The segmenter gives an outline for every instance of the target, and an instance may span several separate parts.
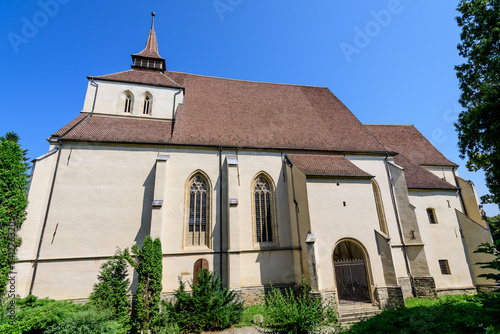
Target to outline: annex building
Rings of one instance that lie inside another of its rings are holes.
[[[489,286],[477,264],[485,255],[472,253],[481,242],[492,242],[486,222],[481,217],[473,185],[457,176],[457,165],[445,157],[412,125],[363,125],[328,88],[234,80],[168,71],[165,60],[159,55],[155,31],[152,25],[144,51],[132,55],[132,69],[123,72],[90,77],[82,111],[68,124],[50,136],[50,151],[34,161],[29,194],[28,216],[20,232],[23,242],[18,253],[18,291],[23,297],[29,294],[58,299],[86,299],[96,282],[99,268],[115,251],[142,242],[146,235],[160,238],[163,246],[163,291],[166,296],[178,287],[178,279],[191,280],[195,271],[204,266],[220,274],[225,285],[238,290],[248,303],[262,296],[264,287],[295,285],[304,279],[318,293],[336,298],[339,303],[366,302],[383,308],[401,303],[403,296],[472,292]]]

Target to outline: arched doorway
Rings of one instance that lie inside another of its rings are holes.
[[[338,298],[340,304],[365,303],[371,303],[369,288],[366,262],[363,250],[355,243],[351,241],[341,241],[335,248],[333,256]]]

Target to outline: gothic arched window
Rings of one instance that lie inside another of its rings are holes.
[[[150,96],[148,95],[146,95],[144,99],[144,101],[143,114],[148,115],[152,114],[151,113],[151,104],[152,100]]]
[[[189,207],[187,233],[187,245],[194,246],[203,245],[207,245],[208,234],[207,231],[209,228],[208,224],[209,210],[209,205],[210,189],[208,185],[208,180],[200,173],[196,173],[190,180],[188,184],[188,201]]]
[[[132,111],[133,97],[131,93],[130,92],[126,92],[125,96],[124,113],[131,113]]]
[[[274,232],[273,226],[274,222],[274,206],[273,202],[274,196],[271,182],[267,177],[260,173],[255,179],[253,183],[253,205],[255,229],[255,239],[257,243],[266,242],[273,242]]]

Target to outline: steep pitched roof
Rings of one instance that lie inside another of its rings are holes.
[[[347,152],[393,152],[383,147],[345,106],[328,88],[244,81],[219,78],[173,72],[165,72],[169,77],[185,88],[184,108],[178,113],[174,131],[173,142],[198,145],[202,144],[244,147],[277,148],[338,151]]]
[[[373,177],[356,166],[343,156],[335,155],[300,154],[287,154],[287,158],[300,170],[306,175],[311,176],[328,176],[351,177]]]
[[[405,177],[408,189],[459,189],[434,174],[419,165],[443,166],[456,167],[457,165],[450,161],[440,152],[412,125],[365,125],[368,130],[385,146],[395,150],[400,154],[393,157],[395,163],[405,168]]]
[[[183,87],[185,91],[184,103],[177,114],[171,143],[189,145],[263,148],[315,150],[342,152],[372,152],[393,154],[394,152],[380,144],[374,137],[328,88],[244,81],[210,77],[176,72],[164,72],[134,69],[129,71],[91,78],[97,79],[161,85],[171,87]],[[145,141],[136,137],[125,138],[127,133],[136,133],[136,127],[140,128],[142,123],[141,119],[128,118],[126,123],[129,128],[123,135],[124,142]],[[83,125],[78,125],[81,141],[86,136]],[[87,140],[97,140],[90,131]],[[117,126],[124,126],[124,121],[117,119]],[[169,134],[156,134],[161,140]],[[108,126],[113,126],[112,121],[106,120]],[[94,117],[93,123],[102,118]]]
[[[414,163],[420,165],[445,166],[459,166],[448,159],[438,150],[412,125],[365,125],[368,130],[385,146],[399,153],[404,155]]]

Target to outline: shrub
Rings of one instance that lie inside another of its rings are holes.
[[[98,283],[94,285],[94,289],[89,298],[94,306],[100,309],[111,309],[114,320],[124,320],[129,312],[130,305],[127,293],[129,284],[127,268],[127,264],[123,254],[120,250],[117,250],[114,256],[101,266],[101,270],[98,276]]]
[[[303,284],[298,287],[296,292],[289,288],[282,292],[278,289],[271,287],[270,293],[265,296],[266,308],[264,321],[262,327],[268,331],[275,333],[294,333],[299,334],[314,333],[319,331],[320,326],[336,322],[335,308],[328,301],[323,301],[318,297],[312,294],[310,288]]]
[[[68,301],[57,301],[46,298],[40,299],[34,296],[29,296],[23,299],[17,299],[16,302],[17,311],[13,322],[12,318],[3,316],[0,325],[0,333],[8,333],[12,334],[23,333],[29,334],[42,333],[52,326],[58,323],[67,317],[83,308],[83,306],[74,304]]]
[[[137,261],[131,257],[127,248],[124,252],[124,256],[131,266],[135,268],[138,274],[138,286],[136,296],[136,300],[133,306],[132,315],[132,321],[135,331],[149,330],[156,317],[158,316],[162,287],[162,249],[160,240],[157,238],[153,241],[149,235],[145,238],[141,251],[136,244],[132,247],[132,253],[137,256]]]
[[[44,334],[108,334],[106,333],[115,334],[124,334],[129,333],[129,329],[124,324],[112,319],[114,317],[114,313],[112,309],[104,310],[100,310],[93,308],[88,308],[88,309],[73,313],[63,319],[45,331]]]
[[[185,290],[185,283],[179,278],[179,289],[175,291],[175,302],[168,306],[172,320],[176,322],[181,330],[185,332],[199,333],[204,330],[207,331],[219,330],[230,327],[233,324],[237,323],[241,317],[243,310],[242,303],[238,301],[235,292],[223,287],[220,277],[216,276],[213,272],[204,269],[197,275],[197,284],[190,284],[193,292],[189,293]]]

